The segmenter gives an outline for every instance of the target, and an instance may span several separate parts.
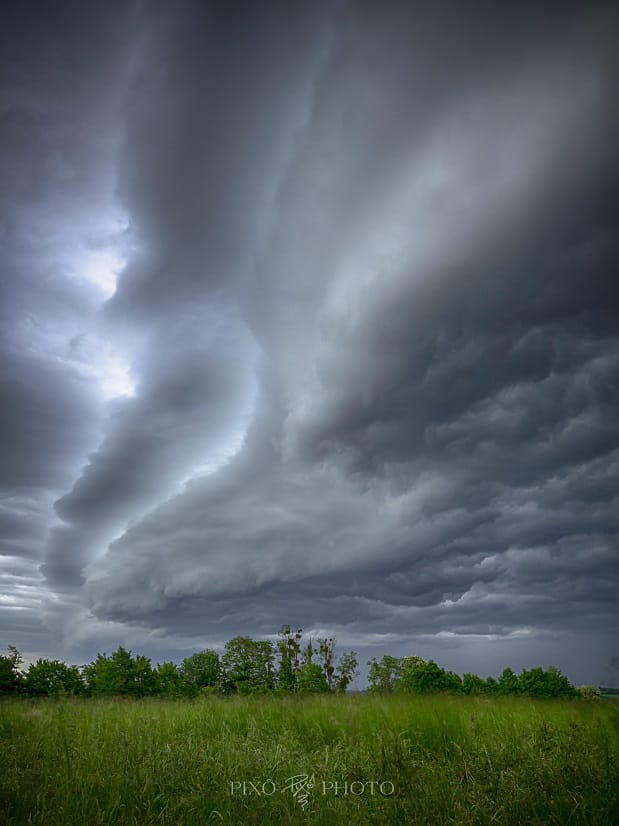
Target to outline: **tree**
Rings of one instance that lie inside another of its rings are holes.
[[[486,688],[485,681],[476,674],[470,673],[464,673],[462,680],[462,689],[465,694],[472,695],[478,695],[484,693]]]
[[[443,690],[456,693],[462,693],[462,680],[459,675],[455,672],[451,671],[446,671],[445,673],[443,685],[445,686]]]
[[[49,660],[39,658],[36,663],[30,665],[23,681],[24,691],[31,695],[48,695],[81,694],[85,690],[84,682],[77,666],[69,666],[59,660]]]
[[[542,697],[547,696],[543,669],[538,667],[527,670],[523,669],[518,679],[522,692],[532,697]]]
[[[401,658],[401,673],[412,670],[418,666],[422,666],[426,664],[426,661],[422,658],[416,655],[409,656]]]
[[[155,693],[167,696],[189,696],[198,692],[186,679],[174,662],[165,662],[157,665],[154,670],[155,684]]]
[[[84,667],[82,674],[91,693],[98,694],[120,695],[130,693],[132,678],[132,663],[130,652],[126,651],[123,647],[119,647],[113,655],[109,656],[98,653],[95,661]]]
[[[369,686],[369,691],[373,693],[391,693],[400,678],[402,669],[402,659],[388,655],[384,655],[379,662],[374,658],[368,662],[369,668],[368,676]]]
[[[337,691],[344,692],[348,686],[358,674],[358,659],[355,650],[348,652],[343,652],[339,659],[335,674],[335,686]]]
[[[458,675],[453,672],[448,672],[441,668],[432,660],[426,662],[418,658],[407,658],[407,662],[403,663],[402,673],[398,685],[399,690],[406,692],[425,693],[444,691],[462,691],[462,684]]]
[[[137,655],[133,661],[133,683],[131,693],[137,696],[148,696],[156,693],[157,689],[157,682],[156,675],[152,668],[150,659],[142,655]]]
[[[277,685],[280,690],[286,692],[292,692],[298,689],[297,683],[300,666],[301,650],[302,629],[297,629],[293,632],[290,625],[283,625],[278,634],[279,638],[277,644],[280,659],[277,674]]]
[[[8,645],[8,655],[0,655],[0,694],[10,694],[17,693],[21,687],[22,679],[19,667],[23,660],[18,650],[13,645]]]
[[[416,692],[428,690],[428,678],[432,670],[432,665],[429,672],[426,669],[427,664],[424,659],[416,657],[407,657],[402,659],[400,678],[397,683],[397,688],[398,692]]]
[[[499,689],[498,683],[496,679],[488,675],[484,682],[484,693],[489,694],[497,694]]]
[[[131,657],[131,653],[121,646],[109,657],[104,654],[98,654],[96,660],[83,668],[83,674],[88,690],[95,694],[141,696],[154,693],[156,689],[156,678],[153,672],[148,658],[138,655],[135,659]]]
[[[333,690],[335,686],[335,666],[334,662],[335,652],[335,645],[336,641],[334,637],[329,638],[320,638],[317,640],[318,644],[318,653],[323,671],[329,690]]]
[[[222,660],[224,678],[223,685],[225,693],[234,693],[245,694],[262,693],[272,690],[274,686],[273,664],[274,658],[274,650],[273,645],[270,641],[260,640],[254,640],[250,637],[238,636],[227,642]]]
[[[577,696],[577,691],[563,674],[554,666],[550,666],[545,672],[540,666],[529,670],[523,669],[518,679],[518,684],[521,692],[532,697],[561,697],[568,698]]]
[[[198,691],[205,689],[216,689],[221,688],[222,678],[222,664],[219,655],[216,651],[210,649],[206,649],[195,653],[184,659],[181,668],[181,673],[184,677],[186,681]]]
[[[504,669],[498,680],[498,693],[507,695],[510,694],[516,694],[520,692],[520,688],[519,679],[510,667]]]
[[[307,662],[299,667],[297,678],[297,690],[301,693],[321,693],[328,692],[329,688],[322,667],[315,663]]]
[[[130,653],[121,646],[109,657],[105,654],[97,654],[96,660],[83,668],[83,676],[90,692],[94,694],[121,695],[131,693],[132,681],[132,661]]]
[[[303,648],[302,647],[301,654],[301,664],[312,664],[314,655],[317,653],[317,649],[314,646],[311,638]]]

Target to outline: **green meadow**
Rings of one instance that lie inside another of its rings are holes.
[[[590,702],[491,697],[330,695],[326,696],[203,698],[192,700],[152,699],[5,699],[0,704],[0,823],[54,826],[129,824],[168,824],[174,826],[213,824],[499,824],[619,824],[619,704],[611,701]]]

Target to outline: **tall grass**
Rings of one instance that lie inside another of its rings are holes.
[[[304,824],[535,824],[619,824],[619,704],[454,697],[408,697],[328,696],[301,698],[175,700],[11,700],[0,703],[0,823],[54,826],[129,824]],[[305,774],[315,778],[306,800],[286,789],[288,777]]]

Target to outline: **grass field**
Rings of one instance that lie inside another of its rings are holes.
[[[377,697],[356,695],[297,698],[258,698],[181,700],[7,700],[0,703],[0,822],[4,824],[44,824],[48,826],[131,824],[313,824],[546,824],[619,824],[619,703],[613,702],[543,701],[454,697]],[[291,777],[303,782],[306,775],[314,785],[290,789]]]

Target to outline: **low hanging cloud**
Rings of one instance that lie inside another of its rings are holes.
[[[8,496],[22,484],[39,485],[37,527],[23,528],[24,502],[0,511],[11,558],[42,560],[41,599],[67,650],[81,651],[114,633],[132,641],[147,634],[153,653],[201,638],[218,642],[237,633],[272,634],[284,621],[331,633],[371,653],[383,642],[403,651],[413,634],[419,646],[488,643],[487,668],[502,662],[492,640],[512,641],[537,655],[573,635],[609,643],[616,629],[619,360],[616,217],[617,153],[613,39],[618,17],[603,5],[566,5],[559,16],[479,5],[479,14],[466,14],[455,4],[435,12],[394,3],[266,5],[256,8],[186,2],[106,13],[101,44],[86,56],[78,48],[75,64],[91,68],[90,79],[61,90],[36,73],[25,86],[61,100],[90,137],[94,130],[87,90],[105,89],[101,141],[86,144],[73,177],[45,177],[44,196],[17,208],[16,178],[9,193],[14,261],[41,262],[24,228],[33,211],[61,278],[14,283],[4,357],[12,390],[3,431],[16,433],[4,483]],[[94,227],[58,220],[52,204],[87,194],[105,204],[108,218]],[[54,125],[45,158],[64,151],[60,113],[48,102],[40,117]],[[15,342],[37,328],[41,379],[35,380],[34,356],[18,355]],[[81,282],[59,238],[79,240],[86,257]],[[105,32],[117,34],[114,64],[104,52]],[[561,642],[564,668],[580,666]],[[80,18],[67,42],[77,42],[87,22]]]

